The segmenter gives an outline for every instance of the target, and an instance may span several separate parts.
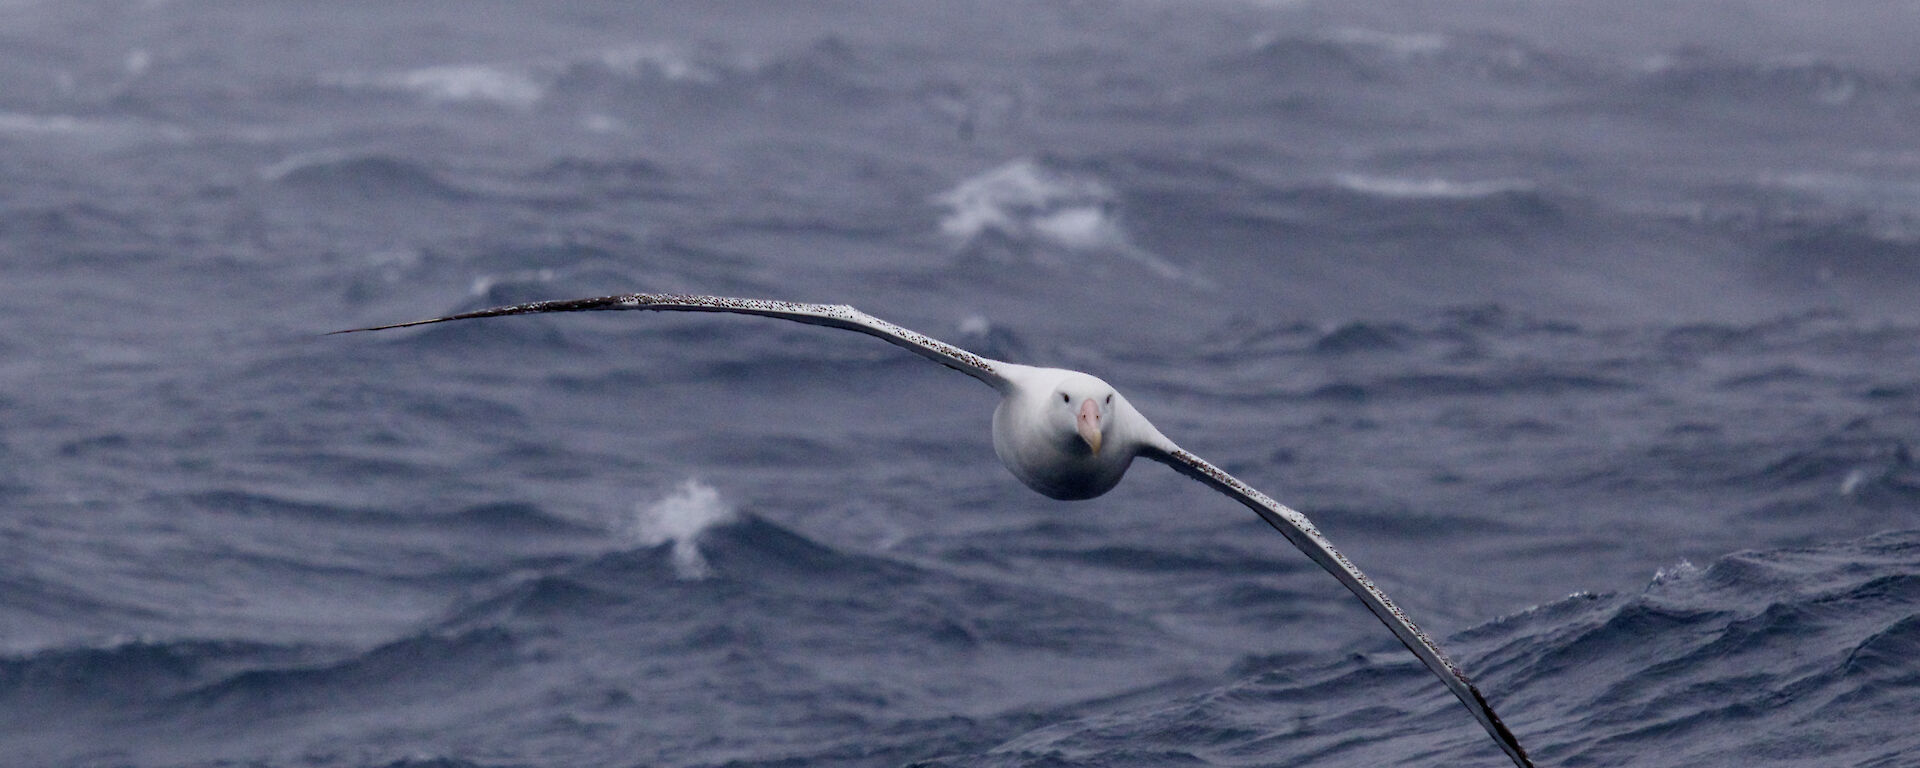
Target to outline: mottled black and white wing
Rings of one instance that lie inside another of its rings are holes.
[[[773,317],[808,324],[850,330],[874,336],[1003,390],[1009,383],[994,361],[874,317],[849,306],[697,295],[659,294],[628,294],[614,296],[534,302],[486,309],[430,319],[339,331],[345,333],[393,329],[458,320],[536,313],[621,310],[656,311],[719,312]]]
[[[1514,735],[1500,719],[1482,693],[1444,653],[1392,600],[1330,543],[1304,515],[1277,502],[1210,463],[1168,442],[1164,445],[1148,445],[1140,455],[1162,462],[1251,508],[1313,560],[1342,582],[1452,691],[1519,767],[1532,768],[1532,763]]]
[[[1172,444],[1155,433],[1140,454],[1167,464],[1248,506],[1310,557],[1346,585],[1468,708],[1519,767],[1531,768],[1531,763],[1516,739],[1475,686],[1389,598],[1325,539],[1305,516],[1278,503],[1211,464]],[[536,302],[492,308],[424,320],[340,331],[335,333],[383,330],[459,320],[536,313],[617,310],[719,312],[765,316],[854,331],[874,336],[975,378],[1003,392],[1016,385],[1007,374],[1016,367],[990,360],[858,311],[849,306],[676,294],[630,294],[592,298]]]

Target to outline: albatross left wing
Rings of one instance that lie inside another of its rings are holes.
[[[1452,691],[1519,768],[1532,768],[1532,763],[1518,741],[1470,679],[1443,652],[1392,600],[1330,543],[1304,515],[1277,502],[1210,463],[1168,442],[1164,445],[1149,445],[1140,455],[1162,462],[1249,507],[1323,568],[1340,580],[1397,636],[1400,641]]]
[[[874,317],[849,306],[683,294],[628,294],[602,297],[534,302],[486,309],[437,318],[332,332],[345,333],[392,329],[457,320],[536,313],[617,310],[719,312],[773,317],[802,323],[851,330],[876,337],[972,377],[1000,390],[1010,385],[998,362]]]

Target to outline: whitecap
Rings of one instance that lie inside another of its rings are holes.
[[[130,120],[96,120],[57,114],[40,114],[0,111],[0,135],[11,135],[25,137],[50,137],[115,141],[139,141],[153,139],[168,141],[185,141],[192,136],[185,129],[169,125]]]
[[[597,57],[601,66],[610,72],[630,77],[637,77],[651,73],[670,81],[678,82],[711,83],[719,81],[719,71],[697,61],[691,51],[681,46],[655,43],[631,45],[602,51]]]
[[[99,132],[106,128],[102,124],[64,115],[37,115],[13,112],[0,112],[0,133],[19,134],[70,135]]]
[[[1758,178],[1759,184],[1796,193],[1811,194],[1850,205],[1868,207],[1911,206],[1920,205],[1920,182],[1896,177],[1892,178],[1827,171],[1796,171],[1792,172],[1762,172]]]
[[[1651,589],[1668,584],[1692,579],[1700,573],[1699,568],[1686,559],[1682,559],[1675,564],[1657,569],[1647,589]]]
[[[1031,221],[1033,231],[1048,240],[1065,247],[1080,250],[1127,247],[1127,240],[1103,209],[1095,206],[1077,206],[1058,210],[1034,217]]]
[[[990,232],[1025,238],[1033,234],[1031,224],[1034,219],[1067,209],[1079,209],[1098,213],[1094,224],[1112,228],[1112,222],[1103,211],[1112,204],[1114,193],[1099,181],[1056,172],[1028,159],[1020,159],[1003,165],[963,181],[951,189],[936,196],[933,201],[949,210],[940,222],[941,232],[956,239],[969,240]]]
[[[1334,177],[1334,183],[1343,188],[1363,194],[1380,197],[1408,199],[1467,199],[1482,198],[1505,193],[1531,191],[1535,187],[1530,181],[1511,179],[1461,182],[1435,177],[1421,179],[1377,176],[1349,173],[1342,173]]]
[[[1017,243],[1057,249],[1075,253],[1121,256],[1164,278],[1185,281],[1204,286],[1206,281],[1185,276],[1181,269],[1133,243],[1117,219],[1117,195],[1101,181],[1048,168],[1030,159],[1019,159],[970,178],[933,198],[934,203],[948,209],[938,224],[942,233],[964,247],[983,237],[998,237]]]
[[[523,109],[531,107],[545,97],[546,86],[530,72],[516,68],[480,64],[430,66],[406,71],[371,75],[359,74],[330,75],[322,79],[324,83],[351,90],[368,89],[412,93],[435,103],[462,102],[483,102]]]
[[[342,162],[351,159],[354,154],[339,150],[321,150],[293,154],[278,161],[259,168],[257,174],[262,180],[270,182],[280,181],[297,172],[307,168]]]
[[[1874,478],[1864,468],[1854,468],[1847,473],[1839,485],[1838,494],[1844,497],[1850,497],[1855,495]]]
[[[685,580],[699,580],[711,575],[711,567],[698,548],[698,539],[707,530],[730,523],[737,519],[736,511],[722,499],[714,488],[696,479],[687,479],[673,493],[651,503],[636,505],[635,514],[624,534],[635,544],[650,547],[671,543],[673,564],[678,577]]]
[[[470,284],[469,289],[470,295],[478,297],[486,296],[495,286],[503,284],[532,283],[550,283],[556,279],[558,273],[552,268],[538,268],[508,272],[503,274],[485,274],[475,277]]]
[[[582,129],[591,133],[604,134],[618,133],[627,129],[626,125],[617,118],[603,113],[592,113],[581,116],[580,125]]]
[[[530,107],[544,96],[544,88],[527,73],[485,65],[456,65],[423,68],[388,76],[385,81],[394,86],[419,93],[434,101],[487,101],[520,108]]]
[[[1449,40],[1444,35],[1432,33],[1395,33],[1357,27],[1343,27],[1324,34],[1326,40],[1339,44],[1370,48],[1382,51],[1396,58],[1405,60],[1440,53],[1449,46]]]
[[[991,322],[986,316],[979,314],[969,314],[958,323],[957,328],[958,333],[963,336],[984,336],[992,333],[993,327]]]
[[[151,68],[153,60],[152,55],[146,49],[136,48],[129,51],[123,58],[123,67],[129,76],[138,77],[148,72]]]

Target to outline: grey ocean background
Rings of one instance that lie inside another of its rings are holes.
[[[989,389],[869,338],[749,317],[618,314],[511,318],[360,337],[319,333],[526,300],[665,290],[845,303],[993,357],[1086,369],[1116,384],[1171,437],[1309,515],[1470,670],[1543,766],[1920,766],[1920,98],[1920,9],[1912,2],[888,2],[11,2],[0,18],[0,766],[1499,766],[1506,760],[1454,700],[1336,583],[1245,510],[1154,464],[1094,502],[1054,503],[1018,485],[992,455]]]

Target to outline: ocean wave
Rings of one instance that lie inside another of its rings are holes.
[[[92,590],[81,585],[54,580],[35,574],[18,572],[18,568],[0,567],[0,616],[4,617],[8,630],[0,639],[0,656],[46,648],[74,635],[78,627],[100,628],[105,631],[115,631],[135,621],[154,618],[160,613],[121,590]],[[10,563],[19,563],[25,559],[20,552],[30,545],[24,543],[0,549]]]
[[[684,196],[676,187],[677,175],[669,166],[639,157],[600,158],[596,157],[567,157],[556,160],[525,174],[522,183],[532,188],[548,190],[550,200],[557,199],[578,207],[596,207],[611,201],[648,200],[672,200]]]
[[[261,178],[271,183],[296,189],[365,198],[387,198],[399,196],[414,196],[453,200],[469,199],[471,195],[445,180],[436,172],[422,163],[384,154],[323,152],[293,156],[260,169]]]
[[[0,234],[32,241],[47,239],[92,242],[96,247],[121,245],[149,241],[153,236],[138,218],[91,201],[80,201],[34,205],[11,205],[0,211]],[[63,252],[41,258],[72,258],[72,253]]]
[[[186,128],[170,124],[131,118],[104,119],[64,114],[43,114],[0,110],[0,135],[17,139],[64,139],[124,145],[145,142],[182,143],[193,137],[193,133]]]
[[[635,517],[610,527],[612,551],[530,574],[451,613],[439,628],[450,631],[519,626],[529,618],[591,625],[601,623],[612,610],[624,621],[647,621],[644,608],[668,603],[692,609],[715,599],[776,602],[794,598],[793,590],[819,589],[822,600],[844,592],[847,582],[910,585],[920,580],[912,568],[897,563],[836,550],[754,514],[734,510],[706,485],[690,479],[674,492],[636,509]],[[772,592],[742,592],[742,585],[760,585]],[[688,592],[704,594],[706,598],[689,602]]]
[[[1396,351],[1404,348],[1413,332],[1405,325],[1392,323],[1349,322],[1341,325],[1321,335],[1312,342],[1313,352],[1336,355],[1361,352],[1382,351]]]
[[[1911,641],[1906,632],[1920,601],[1920,533],[1898,532],[1820,548],[1734,554],[1686,577],[1658,580],[1642,595],[1626,599],[1575,639],[1559,641],[1560,650],[1584,649],[1590,661],[1572,668],[1533,663],[1518,685],[1572,685],[1587,679],[1555,708],[1582,713],[1567,756],[1603,761],[1631,752],[1644,753],[1646,737],[1662,743],[1712,744],[1712,734],[1730,729],[1767,728],[1805,740],[1829,739],[1850,729],[1852,719],[1872,712],[1853,705],[1878,687],[1876,669],[1855,664],[1862,654]],[[1725,749],[1718,758],[1777,759],[1775,738],[1705,749],[1705,754],[1674,754],[1675,765],[1695,761]],[[1887,747],[1879,744],[1852,746],[1852,755],[1828,754],[1822,758],[1849,765]]]
[[[1050,240],[1063,247],[1086,248],[1125,240],[1105,212],[1115,204],[1115,193],[1100,181],[1059,172],[1027,158],[1009,163],[965,180],[934,198],[934,202],[948,210],[940,222],[941,233],[964,242],[990,232],[1020,239]],[[1077,222],[1083,225],[1077,228],[1066,227],[1061,222]]]
[[[42,115],[13,112],[0,112],[0,133],[20,135],[43,135],[68,136],[102,132],[110,129],[108,124],[67,115]]]
[[[1263,78],[1292,82],[1309,81],[1323,82],[1336,81],[1362,82],[1380,79],[1391,67],[1374,60],[1379,53],[1387,53],[1389,59],[1414,49],[1398,49],[1390,45],[1376,45],[1374,40],[1362,40],[1350,35],[1344,40],[1337,35],[1266,34],[1256,37],[1250,49],[1227,56],[1216,64],[1216,68],[1230,70],[1239,74],[1257,74]]]
[[[566,56],[517,61],[448,63],[391,71],[339,71],[321,74],[315,81],[319,87],[347,93],[407,96],[431,106],[484,106],[524,113],[592,105],[587,128],[616,129],[624,127],[620,115],[632,110],[609,98],[640,93],[677,100],[679,106],[739,104],[776,98],[795,108],[828,101],[843,105],[869,103],[879,89],[868,82],[877,70],[867,50],[841,37],[826,35],[800,46],[770,54],[753,53],[715,44],[689,44],[678,41],[640,41],[590,49]]]
[[[605,71],[631,78],[657,77],[669,82],[685,82],[707,84],[716,83],[733,68],[717,51],[691,47],[675,43],[658,42],[623,45],[597,52],[588,61]]]
[[[1758,174],[1757,183],[1759,188],[1818,198],[1829,208],[1850,211],[1891,211],[1895,217],[1867,217],[1864,221],[1846,222],[1879,230],[1874,233],[1891,238],[1912,232],[1911,216],[1920,212],[1920,181],[1904,175],[1916,161],[1895,153],[1866,152],[1850,163],[1856,170],[1846,171],[1824,170],[1768,171]]]
[[[689,103],[739,103],[746,100],[790,99],[802,94],[843,105],[863,103],[875,89],[866,82],[875,70],[870,49],[831,33],[794,47],[763,53],[713,44],[686,44],[678,41],[633,43],[596,50],[562,61],[546,62],[536,67],[548,84],[552,100],[585,99],[623,91],[642,90],[658,94],[699,97]]]
[[[109,710],[159,701],[185,693],[234,673],[238,669],[304,663],[336,653],[336,649],[216,640],[183,639],[179,640],[128,640],[93,646],[46,649],[25,654],[0,656],[0,699],[16,707],[34,706]]]
[[[676,571],[682,579],[700,579],[709,576],[712,570],[697,546],[700,539],[708,530],[734,522],[738,518],[732,506],[722,501],[716,489],[696,479],[689,479],[668,496],[637,507],[626,534],[633,541],[643,546],[670,544]]]
[[[1539,238],[1564,230],[1585,211],[1587,204],[1519,180],[1456,181],[1440,178],[1375,176],[1347,173],[1319,182],[1272,188],[1252,199],[1253,215],[1287,225],[1295,238],[1328,238],[1332,248],[1357,237],[1416,239],[1426,248],[1451,238],[1480,238],[1499,242],[1511,233],[1528,232]],[[1484,254],[1488,249],[1475,246],[1471,252]],[[1493,258],[1499,251],[1481,258]]]
[[[1474,80],[1510,84],[1580,84],[1603,81],[1611,75],[1606,62],[1560,53],[1519,37],[1486,31],[1434,32],[1390,32],[1364,27],[1345,26],[1304,33],[1262,33],[1254,36],[1250,50],[1222,58],[1214,67],[1294,87],[1317,83],[1337,88],[1357,88],[1423,81],[1437,74],[1446,77],[1449,84]]]
[[[1781,745],[1820,743],[1822,764],[1865,765],[1920,747],[1920,734],[1888,738],[1885,728],[1911,705],[1914,677],[1903,660],[1920,642],[1920,534],[1908,530],[1820,548],[1732,554],[1709,567],[1663,577],[1635,596],[1578,594],[1471,629],[1448,643],[1537,759],[1554,764],[1694,765],[1738,760],[1755,765],[1796,764],[1805,756]],[[1196,695],[1151,701],[1117,711],[1042,727],[1000,745],[989,755],[947,757],[950,764],[1049,765],[1061,762],[1143,766],[1175,756],[1182,764],[1223,765],[1282,760],[1302,764],[1428,765],[1500,762],[1497,751],[1424,670],[1397,650],[1339,658],[1270,657],[1249,662],[1239,682]],[[1773,734],[1754,740],[1755,728]],[[1855,741],[1855,733],[1882,736]]]
[[[972,352],[994,359],[1020,363],[1031,361],[1031,349],[1023,335],[1013,329],[994,323],[986,315],[974,314],[963,318],[954,328],[954,343]]]
[[[1375,176],[1353,173],[1342,173],[1333,178],[1336,185],[1355,192],[1386,198],[1423,199],[1475,199],[1510,193],[1526,193],[1534,190],[1533,183],[1522,180],[1454,181],[1441,178],[1414,178]]]
[[[1282,193],[1282,199],[1332,208],[1335,216],[1354,219],[1375,231],[1421,232],[1430,237],[1458,235],[1475,236],[1530,230],[1550,231],[1567,218],[1574,201],[1562,198],[1522,180],[1500,180],[1461,182],[1435,178],[1416,179],[1343,174],[1325,186],[1318,185]]]
[[[318,79],[322,85],[349,91],[391,92],[415,95],[431,103],[476,102],[527,110],[544,98],[547,86],[535,73],[523,68],[491,64],[448,64],[379,74],[343,73],[325,75]]]
[[[1796,102],[1824,107],[1845,107],[1873,92],[1886,90],[1888,86],[1878,74],[1811,57],[1793,57],[1760,62],[1739,61],[1696,47],[1653,57],[1641,62],[1641,92],[1662,97],[1693,101],[1704,98],[1753,99],[1775,102]]]
[[[1215,575],[1248,574],[1267,575],[1283,572],[1308,570],[1308,566],[1289,560],[1277,560],[1270,555],[1222,551],[1210,543],[1196,542],[1190,546],[1166,545],[1151,547],[1111,544],[1098,544],[1084,547],[1014,546],[995,553],[995,560],[1013,556],[1062,561],[1120,572],[1211,574]]]
[[[446,632],[467,632],[490,627],[516,634],[558,631],[596,636],[623,626],[640,644],[664,643],[677,653],[725,647],[731,638],[764,625],[788,625],[817,645],[909,657],[967,647],[979,652],[1055,652],[1083,658],[1140,651],[1135,620],[1100,603],[930,568],[918,563],[830,546],[753,513],[728,511],[724,521],[710,515],[727,508],[694,487],[668,497],[654,507],[692,533],[677,537],[655,529],[626,548],[537,573],[452,611],[437,627]],[[814,622],[828,615],[834,624],[857,623],[858,632],[824,632]],[[1098,627],[1129,626],[1129,632],[1109,636]],[[681,541],[697,541],[693,554],[685,554]]]
[[[1195,281],[1180,268],[1136,245],[1120,224],[1118,195],[1105,183],[1094,178],[1059,170],[1032,159],[1019,159],[972,177],[935,196],[933,202],[947,210],[939,222],[940,232],[956,243],[963,254],[992,261],[1020,261],[1069,268],[1086,255],[1114,256],[1142,267],[1161,279]]]
[[[1789,488],[1811,488],[1817,496],[1836,496],[1863,502],[1877,500],[1883,502],[1920,501],[1920,466],[1909,443],[1910,435],[1891,434],[1864,426],[1860,428],[1820,438],[1813,445],[1795,449],[1775,459],[1757,471],[1737,473],[1726,478],[1725,482],[1736,487]]]
[[[447,63],[387,72],[336,72],[319,75],[319,86],[354,93],[410,95],[430,105],[483,105],[526,112],[542,106],[556,96],[597,93],[606,81],[626,85],[658,82],[675,85],[712,86],[736,75],[743,63],[714,49],[688,46],[670,42],[638,42],[585,51],[570,57],[519,62]]]
[[[1814,384],[1831,382],[1833,379],[1798,365],[1782,364],[1760,370],[1745,372],[1723,378],[1716,383],[1717,388],[1733,391],[1748,389],[1763,389],[1773,387],[1802,387]]]
[[[375,699],[389,707],[408,701],[429,701],[468,688],[513,663],[519,643],[510,634],[493,628],[458,633],[428,632],[410,636],[330,661],[263,666],[236,672],[175,695],[171,705],[199,710],[195,715],[205,717],[209,708],[244,714],[252,722],[330,707],[343,699]]]
[[[458,757],[413,755],[382,764],[378,768],[506,768],[518,763],[478,762]]]
[[[1756,325],[1741,325],[1725,323],[1686,323],[1660,331],[1659,346],[1666,352],[1691,356],[1739,351],[1752,351],[1765,344],[1767,328]]]
[[[1887,231],[1853,222],[1832,223],[1764,229],[1759,233],[1771,242],[1752,259],[1751,267],[1764,284],[1802,291],[1842,290],[1836,297],[1845,307],[1848,296],[1896,294],[1904,298],[1920,285],[1920,235],[1897,230]]]
[[[593,530],[591,526],[552,514],[533,504],[502,502],[465,507],[449,513],[416,512],[294,500],[261,493],[237,490],[209,490],[186,494],[180,501],[195,507],[250,518],[279,518],[315,523],[351,524],[356,526],[421,527],[452,531],[465,530],[530,533],[565,534]]]
[[[1389,32],[1363,27],[1339,27],[1323,33],[1324,38],[1342,44],[1376,49],[1399,59],[1412,60],[1437,54],[1449,50],[1455,42],[1447,35],[1436,33],[1403,33]]]
[[[829,35],[820,38],[801,49],[769,59],[754,69],[753,78],[768,85],[785,87],[789,91],[822,94],[843,105],[856,106],[863,105],[879,94],[879,90],[866,84],[866,75],[876,69],[866,50],[841,36]]]
[[[1480,397],[1510,395],[1561,395],[1574,393],[1632,391],[1641,387],[1629,379],[1572,371],[1534,370],[1471,372],[1435,372],[1385,376],[1369,380],[1340,380],[1317,385],[1306,395],[1311,398],[1344,401],[1386,397]]]

